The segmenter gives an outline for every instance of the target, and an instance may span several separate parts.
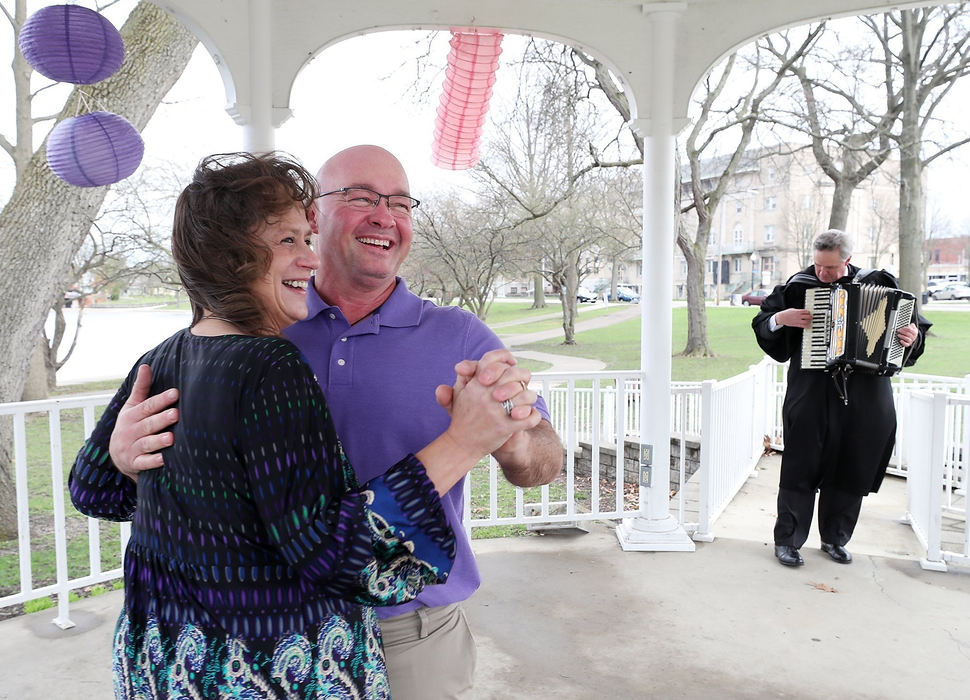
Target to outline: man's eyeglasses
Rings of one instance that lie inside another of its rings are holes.
[[[401,218],[409,218],[413,209],[420,205],[420,201],[407,195],[394,194],[390,195],[381,194],[368,188],[354,187],[346,187],[317,195],[323,197],[337,194],[342,195],[346,204],[354,208],[364,210],[376,209],[379,205],[382,198],[386,200],[388,209],[393,216]]]

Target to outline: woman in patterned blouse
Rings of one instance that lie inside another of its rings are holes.
[[[513,419],[478,381],[456,384],[448,431],[415,455],[406,455],[383,476],[359,485],[341,449],[320,387],[296,347],[279,335],[281,329],[306,315],[306,288],[319,261],[312,249],[307,213],[316,193],[313,177],[298,164],[280,155],[228,154],[204,159],[178,200],[172,238],[173,255],[192,305],[194,322],[143,356],[129,374],[75,461],[69,478],[73,505],[91,517],[134,523],[124,562],[126,598],[113,639],[115,697],[378,698],[389,696],[374,605],[397,604],[413,598],[424,585],[446,580],[456,546],[438,499],[481,458],[536,419]],[[174,444],[164,451],[164,468],[143,472],[136,483],[116,471],[107,449],[115,420],[143,366],[151,366],[152,393],[174,387],[179,390],[180,421],[174,426]]]

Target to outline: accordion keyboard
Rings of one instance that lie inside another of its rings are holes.
[[[831,321],[831,289],[827,287],[814,287],[806,290],[805,303],[805,309],[810,311],[812,315],[812,326],[803,330],[801,364],[802,369],[825,369],[829,342],[829,328]]]

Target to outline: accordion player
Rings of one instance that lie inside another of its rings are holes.
[[[883,375],[893,375],[902,369],[906,349],[898,340],[896,331],[914,321],[915,299],[913,294],[899,289],[871,284],[848,283],[806,289],[805,308],[812,313],[812,326],[803,331],[801,368],[825,370],[844,378],[853,372]]]

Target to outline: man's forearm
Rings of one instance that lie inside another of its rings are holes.
[[[548,422],[543,420],[536,427],[522,433],[515,441],[514,448],[496,451],[494,455],[509,482],[519,487],[531,487],[549,483],[555,479],[562,470],[564,454],[563,446],[556,432]]]

